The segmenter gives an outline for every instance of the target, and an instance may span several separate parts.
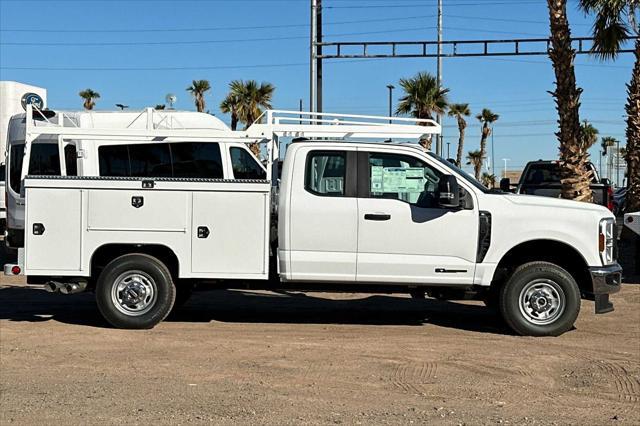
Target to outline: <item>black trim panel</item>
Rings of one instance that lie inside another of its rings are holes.
[[[150,177],[132,177],[110,176],[79,176],[37,175],[27,175],[25,179],[61,180],[76,180],[99,181],[144,181],[167,182],[194,182],[217,183],[241,183],[264,184],[269,184],[270,180],[246,179],[225,179],[203,178],[188,178]]]
[[[491,241],[491,229],[492,225],[491,214],[487,211],[479,211],[479,221],[477,253],[476,262],[478,263],[482,263],[490,247]]]

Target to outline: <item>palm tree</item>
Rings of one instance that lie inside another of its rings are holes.
[[[481,177],[481,181],[483,185],[490,189],[495,187],[496,180],[496,176],[487,172],[484,172]]]
[[[426,72],[419,72],[416,76],[407,79],[403,78],[399,83],[406,94],[399,99],[396,114],[401,114],[410,115],[415,118],[422,119],[433,119],[433,114],[443,114],[447,106],[448,102],[447,96],[449,89],[441,87],[434,76]],[[432,137],[420,141],[420,144],[427,150],[431,150]]]
[[[559,117],[559,130],[556,134],[559,140],[560,156],[561,194],[562,198],[589,202],[593,199],[590,187],[590,174],[587,167],[588,157],[588,152],[583,149],[579,113],[581,88],[577,88],[574,65],[575,51],[572,47],[570,39],[571,35],[566,10],[567,0],[547,0],[550,20],[551,44],[549,55],[553,65],[556,79],[556,88],[551,94],[555,99]]]
[[[640,31],[636,18],[640,4],[640,0],[580,0],[580,5],[585,12],[595,14],[595,19],[592,31],[594,40],[592,52],[602,60],[615,59],[621,48],[624,39],[631,35],[639,35]],[[626,105],[627,121],[626,135],[627,139],[627,148],[625,154],[627,165],[628,182],[627,205],[630,211],[640,211],[640,39],[635,40],[635,61],[630,82],[627,84],[628,96]]]
[[[618,141],[614,137],[608,136],[604,136],[606,137],[602,137],[601,142],[602,154],[603,156],[607,156],[608,148],[614,146],[615,146]]]
[[[263,82],[259,84],[254,80],[234,80],[229,84],[230,92],[220,105],[221,110],[226,113],[231,113],[231,124],[232,130],[235,130],[239,122],[244,123],[245,129],[255,122],[262,113],[263,109],[268,109],[272,108],[271,103],[275,89],[273,85],[267,82]],[[260,156],[260,145],[253,142],[250,146],[251,151],[258,157]]]
[[[456,164],[460,165],[462,160],[465,131],[467,124],[466,120],[463,118],[466,116],[470,116],[471,113],[469,108],[469,104],[462,103],[458,103],[449,105],[448,115],[451,117],[455,117],[457,120],[459,132],[459,140],[457,149]]]
[[[593,146],[597,142],[599,131],[590,123],[585,119],[581,125],[581,127],[583,138],[583,145],[585,150],[587,150]]]
[[[86,89],[79,92],[79,96],[83,99],[83,107],[87,110],[92,110],[95,105],[95,100],[100,98],[100,94],[89,88]]]
[[[231,128],[233,131],[237,130],[238,121],[239,121],[238,115],[238,111],[240,107],[240,98],[244,90],[244,85],[242,81],[238,80],[233,80],[229,85],[229,92],[223,101],[221,102],[220,107],[221,112],[231,114]]]
[[[195,101],[195,105],[198,112],[204,112],[206,106],[204,97],[205,93],[211,89],[210,84],[208,80],[193,80],[192,85],[186,88],[187,91],[191,93],[194,97]]]
[[[492,130],[491,124],[498,120],[499,115],[494,113],[490,110],[486,108],[484,108],[481,113],[475,117],[482,123],[482,128],[480,146],[480,150],[482,157],[482,159],[486,158],[486,145],[488,136],[491,134]]]
[[[484,158],[480,150],[477,150],[468,152],[467,159],[467,164],[472,165],[474,169],[474,173],[476,180],[480,181],[480,175],[483,163]]]

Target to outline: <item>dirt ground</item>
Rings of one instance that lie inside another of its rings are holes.
[[[100,317],[91,294],[63,296],[4,280],[0,288],[1,424],[190,424],[195,423],[294,424],[396,424],[427,423],[459,425],[494,424],[579,424],[583,425],[640,424],[640,285],[626,285],[613,299],[617,311],[606,315],[594,316],[592,302],[584,302],[575,329],[558,338],[525,338],[511,335],[492,312],[477,302],[457,303],[411,299],[403,296],[278,293],[237,291],[198,291],[182,311],[150,331],[113,330]]]

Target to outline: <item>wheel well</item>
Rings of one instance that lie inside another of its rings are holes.
[[[522,243],[514,247],[507,252],[499,262],[491,284],[492,289],[501,287],[514,269],[523,264],[534,261],[546,261],[557,265],[568,271],[575,279],[582,293],[587,293],[592,291],[592,285],[587,263],[579,252],[574,248],[568,244],[552,240],[535,240]]]
[[[126,254],[135,253],[142,253],[155,257],[166,265],[173,277],[177,279],[179,275],[179,262],[177,257],[171,249],[162,245],[117,244],[105,244],[94,251],[91,260],[91,276],[96,279],[101,271],[109,262],[118,257]]]

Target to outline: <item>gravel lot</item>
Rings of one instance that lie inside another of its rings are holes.
[[[68,296],[54,295],[4,279],[0,288],[1,424],[135,424],[248,423],[287,424],[367,423],[510,424],[640,424],[640,285],[627,285],[614,298],[616,312],[595,317],[592,302],[584,302],[576,329],[558,338],[526,338],[510,335],[493,313],[478,303],[451,303],[394,296],[214,291],[198,292],[182,311],[150,331],[123,331],[109,328],[99,315],[91,294]]]

